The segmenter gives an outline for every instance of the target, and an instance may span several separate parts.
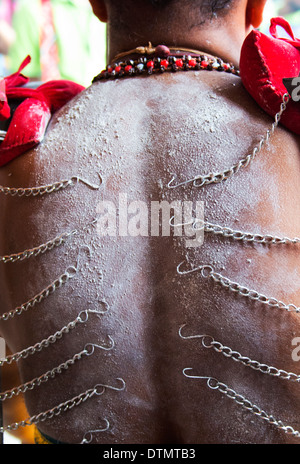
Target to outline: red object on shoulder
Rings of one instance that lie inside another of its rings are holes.
[[[18,156],[24,153],[38,144],[42,141],[52,114],[62,107],[75,96],[82,91],[84,87],[71,81],[63,80],[56,80],[47,82],[34,89],[23,86],[28,83],[29,79],[20,72],[31,62],[30,56],[27,56],[16,73],[6,77],[0,82],[0,120],[4,121],[10,118],[11,112],[9,101],[22,101],[16,109],[4,139],[0,146],[0,167],[6,164]]]
[[[298,77],[300,73],[300,39],[295,38],[290,25],[284,18],[278,17],[271,19],[270,32],[272,38],[258,31],[254,30],[246,37],[242,47],[240,61],[240,75],[245,88],[260,106],[266,112],[273,117],[279,112],[284,94],[288,93],[286,88],[283,83],[283,79]],[[286,109],[282,115],[280,122],[291,131],[300,135],[300,103],[290,99]],[[279,38],[277,31],[277,26],[281,26],[291,38]]]

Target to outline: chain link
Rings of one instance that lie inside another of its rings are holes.
[[[51,378],[53,379],[56,375],[60,374],[65,370],[66,370],[77,361],[81,359],[84,355],[88,355],[88,351],[84,348],[81,352],[75,354],[73,357],[62,363],[58,366],[50,370],[38,377],[10,390],[5,391],[0,393],[0,401],[4,401],[20,394],[21,393],[25,393],[30,390],[32,390],[36,387],[42,385],[40,384],[47,382]]]
[[[175,175],[168,184],[168,188],[176,188],[183,185],[192,184],[192,186],[200,188],[206,185],[219,183],[228,179],[250,164],[261,151],[265,144],[273,134],[289,101],[289,95],[285,94],[279,110],[271,127],[250,154],[228,169],[218,173],[210,173],[206,175],[200,175],[186,181],[173,185],[175,179]],[[178,274],[188,274],[199,270],[204,278],[211,278],[226,288],[241,295],[268,305],[289,311],[300,312],[300,308],[293,304],[286,304],[274,298],[269,298],[264,295],[257,292],[232,281],[221,274],[214,271],[213,267],[209,265],[205,265],[186,271],[180,271],[181,263],[177,267]],[[243,396],[237,393],[226,385],[211,377],[205,377],[189,376],[192,378],[198,378],[207,379],[207,387],[218,390],[225,395],[247,410],[287,433],[300,439],[300,432],[269,415],[263,410],[251,402]],[[228,347],[221,344],[208,335],[202,335],[202,343],[205,348],[213,348],[218,352],[263,373],[299,382],[300,376],[274,367],[263,364],[244,356]],[[206,222],[202,226],[206,232],[218,234],[238,240],[252,242],[267,244],[276,244],[299,243],[300,239],[281,238],[270,235],[266,235],[246,233]],[[210,341],[208,345],[205,342],[208,336]],[[186,368],[183,372],[188,377],[185,372],[191,368]]]
[[[221,235],[227,238],[231,238],[235,240],[269,245],[270,244],[296,244],[300,243],[300,238],[296,237],[295,238],[281,237],[270,235],[271,234],[265,235],[254,233],[244,232],[227,227],[222,226],[217,224],[213,224],[209,222],[205,222],[196,220],[193,224],[202,223],[200,230],[203,228],[205,232],[210,233],[217,235]],[[196,231],[199,229],[195,227]]]
[[[87,400],[91,398],[95,395],[100,395],[104,393],[105,389],[104,386],[101,392],[98,391],[98,387],[97,385],[93,388],[89,389],[82,393],[65,402],[58,405],[53,408],[46,411],[30,417],[24,420],[5,426],[0,427],[0,432],[9,431],[14,431],[21,427],[31,426],[52,418],[59,415],[63,412],[65,412],[83,403]]]
[[[8,255],[0,256],[0,262],[7,263],[13,263],[17,261],[22,261],[31,257],[36,257],[39,255],[51,250],[56,247],[58,247],[65,243],[65,241],[79,232],[76,229],[68,233],[64,233],[45,243],[36,247],[21,252]]]
[[[43,349],[48,347],[52,344],[54,344],[57,340],[61,339],[63,335],[69,333],[73,329],[80,323],[86,323],[88,320],[90,312],[95,312],[97,311],[85,310],[79,313],[75,320],[71,321],[60,330],[51,335],[47,338],[31,346],[11,355],[10,355],[3,359],[0,359],[0,368],[4,364],[11,364],[27,357],[41,351]]]
[[[0,427],[0,433],[11,430],[14,431],[20,427],[24,427],[39,423],[52,418],[59,415],[63,412],[65,412],[81,404],[95,395],[100,396],[108,389],[120,392],[124,390],[126,385],[124,380],[121,378],[117,378],[122,383],[122,387],[116,387],[108,385],[102,384],[98,384],[75,397],[48,410],[40,413],[17,423],[14,423],[10,425]]]
[[[300,375],[277,368],[251,359],[248,357],[243,355],[237,351],[233,350],[229,347],[224,345],[218,341],[215,340],[212,336],[207,334],[200,335],[182,336],[182,328],[185,326],[182,326],[179,331],[180,337],[184,339],[193,339],[197,338],[201,339],[202,346],[208,349],[213,348],[217,352],[222,354],[226,357],[230,358],[237,362],[239,362],[246,366],[265,374],[287,380],[296,382],[300,382]]]
[[[262,234],[241,231],[239,230],[235,230],[229,227],[211,223],[210,222],[195,218],[191,221],[183,223],[174,223],[174,215],[170,219],[169,224],[173,227],[192,226],[193,230],[200,231],[202,230],[207,233],[212,233],[216,235],[221,235],[227,238],[231,238],[234,240],[268,245],[275,244],[296,244],[300,243],[300,238],[296,237],[292,238],[286,237],[280,237],[269,234],[264,235]]]
[[[264,420],[278,428],[282,430],[287,434],[291,435],[297,438],[300,438],[300,432],[296,430],[292,427],[288,425],[286,425],[280,420],[275,419],[273,415],[270,415],[256,405],[252,403],[247,399],[243,396],[237,393],[232,389],[225,384],[218,381],[214,388],[214,389],[218,390],[229,398],[231,399],[239,405],[253,414],[260,417]],[[207,383],[208,387],[211,388],[209,383]]]
[[[114,343],[111,337],[109,336],[111,343],[111,347],[105,347],[90,343],[85,345],[84,349],[77,353],[71,358],[50,370],[38,377],[10,390],[0,393],[0,401],[4,401],[20,394],[21,393],[25,393],[30,390],[32,390],[36,387],[60,374],[78,361],[84,356],[90,356],[94,354],[95,348],[102,349],[108,351],[114,348]]]
[[[77,268],[75,266],[71,266],[58,278],[45,288],[39,293],[25,303],[8,312],[4,313],[0,316],[0,321],[6,321],[16,316],[16,315],[20,315],[24,312],[35,306],[35,305],[40,303],[50,295],[67,283],[70,279],[74,277],[77,272]]]
[[[237,392],[225,384],[213,377],[201,376],[187,374],[187,370],[188,371],[192,370],[192,368],[184,368],[183,371],[184,376],[191,379],[197,379],[206,380],[207,386],[213,390],[217,390],[251,413],[259,417],[283,431],[287,434],[292,435],[297,438],[300,438],[300,432],[296,430],[292,427],[288,425],[286,425],[280,420],[275,419],[273,415],[269,415],[262,409],[258,406],[254,404],[242,395],[237,393]]]
[[[40,186],[30,187],[25,188],[21,187],[12,187],[0,186],[0,193],[7,195],[20,197],[39,196],[52,193],[61,190],[74,186],[80,182],[94,190],[98,190],[102,183],[102,179],[99,173],[98,174],[100,181],[100,185],[95,185],[84,179],[78,176],[74,176],[67,180],[64,180]]]
[[[191,184],[195,187],[200,188],[206,185],[212,184],[212,183],[216,184],[227,180],[240,171],[241,168],[246,168],[256,157],[260,153],[266,142],[268,142],[270,138],[273,134],[279,123],[282,115],[286,108],[290,98],[287,92],[283,97],[279,112],[275,116],[274,121],[272,125],[270,130],[267,130],[266,135],[262,137],[259,143],[255,147],[251,153],[228,169],[217,173],[211,173],[204,175],[198,175],[193,178],[175,185],[172,185],[176,177],[175,174],[166,186],[170,189],[177,188],[184,185]]]
[[[211,278],[216,282],[220,284],[225,288],[239,295],[269,306],[273,308],[283,309],[289,312],[300,313],[300,307],[298,307],[294,304],[290,303],[287,304],[279,300],[274,297],[268,297],[265,295],[241,285],[239,283],[232,281],[228,278],[224,276],[220,273],[215,272],[214,268],[210,265],[201,265],[196,268],[194,268],[184,271],[180,269],[183,263],[182,261],[177,267],[177,274],[182,275],[188,274],[199,271],[201,272],[202,277],[207,278]]]
[[[242,296],[274,308],[282,309],[288,312],[300,313],[300,307],[298,307],[294,304],[290,303],[287,304],[279,300],[274,297],[269,297],[254,290],[241,285],[239,283],[232,281],[228,278],[219,273],[212,271],[214,272],[210,272],[208,276],[216,282],[221,284],[225,288]],[[202,274],[204,278],[207,276]]]
[[[41,254],[43,254],[48,251],[50,251],[54,248],[63,245],[65,241],[81,232],[86,233],[89,227],[93,225],[98,221],[95,219],[86,225],[81,229],[75,229],[70,232],[66,232],[59,235],[53,239],[48,241],[45,243],[31,249],[26,250],[21,252],[8,255],[0,256],[0,262],[3,262],[4,264],[18,262],[32,257],[36,257]]]
[[[45,185],[34,187],[30,187],[26,188],[20,187],[19,188],[0,186],[0,193],[7,195],[21,197],[25,196],[25,197],[42,195],[51,193],[56,192],[60,190],[65,189],[76,184],[75,179],[77,178],[72,178],[68,180],[64,180]]]

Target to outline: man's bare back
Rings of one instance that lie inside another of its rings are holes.
[[[297,384],[261,373],[203,346],[200,338],[186,339],[189,335],[206,334],[250,359],[296,373],[299,367],[292,357],[292,340],[299,335],[296,324],[298,315],[257,302],[233,292],[197,272],[186,274],[179,273],[206,264],[229,279],[268,296],[300,306],[298,245],[268,245],[245,243],[207,232],[202,246],[187,247],[185,236],[151,236],[151,223],[146,236],[134,236],[141,224],[133,223],[142,201],[150,209],[154,201],[204,202],[205,221],[248,232],[291,237],[300,236],[300,201],[297,189],[299,178],[299,140],[280,127],[253,162],[226,181],[198,188],[188,185],[168,188],[200,174],[223,171],[250,153],[272,123],[246,94],[238,77],[223,73],[200,71],[95,83],[53,117],[44,143],[0,170],[0,184],[13,187],[42,185],[77,176],[95,185],[102,181],[98,190],[81,183],[48,195],[24,198],[1,197],[1,255],[32,248],[64,232],[79,231],[62,245],[41,255],[20,262],[1,264],[1,312],[5,313],[28,301],[69,269],[72,278],[32,308],[1,323],[1,332],[13,353],[35,344],[64,327],[83,310],[97,310],[104,314],[88,313],[87,323],[81,323],[50,346],[19,362],[21,382],[25,383],[54,368],[92,344],[98,345],[90,356],[84,356],[60,374],[25,393],[29,416],[46,411],[100,384],[112,387],[65,412],[37,425],[43,433],[64,442],[79,443],[88,430],[109,429],[92,436],[95,443],[294,443],[296,439],[248,412],[229,398],[208,387],[205,379],[190,379],[186,375],[214,377],[284,423],[299,429],[298,411],[300,399]],[[119,208],[120,198],[127,201],[127,235],[116,226],[115,235],[104,236],[93,220],[102,216],[104,201]]]

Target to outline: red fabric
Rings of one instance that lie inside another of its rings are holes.
[[[6,135],[4,140],[0,146],[0,167],[4,165],[21,154],[32,148],[42,141],[52,114],[63,106],[76,95],[82,91],[85,87],[70,81],[64,80],[50,81],[45,83],[34,89],[22,87],[30,80],[20,73],[30,61],[30,56],[27,56],[16,73],[4,78],[4,85],[0,89],[0,120],[8,120],[11,114],[8,100],[13,99],[18,99],[23,100],[14,113]]]
[[[32,148],[43,140],[44,134],[51,117],[51,113],[47,104],[33,98],[27,98],[16,110],[13,117],[13,121],[8,130],[5,138],[0,147],[0,166],[3,166],[13,159]]]
[[[274,117],[279,110],[283,95],[288,92],[282,81],[283,78],[290,78],[297,77],[300,73],[300,40],[294,37],[292,30],[288,22],[283,18],[280,17],[271,19],[270,33],[273,37],[269,37],[254,29],[246,38],[242,47],[240,61],[240,74],[243,84],[247,90],[260,106],[264,110],[270,115]],[[281,118],[281,122],[286,128],[300,135],[300,104],[290,100],[284,113]],[[282,26],[292,39],[279,38],[277,31],[277,26]]]
[[[17,72],[3,79],[4,84],[0,95],[0,120],[7,120],[10,116],[10,109],[7,100],[7,90],[24,85],[30,80],[22,74],[21,75],[21,71],[29,64],[31,60],[30,56],[27,56],[20,66]]]

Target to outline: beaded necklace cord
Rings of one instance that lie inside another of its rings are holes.
[[[182,48],[176,49],[170,49],[164,45],[160,45],[155,48],[143,47],[137,47],[136,49],[117,55],[105,69],[93,79],[93,83],[103,79],[118,78],[125,76],[132,76],[145,74],[150,75],[156,73],[172,72],[194,70],[194,71],[205,70],[210,71],[215,70],[228,72],[239,76],[239,70],[233,64],[224,62],[221,58],[210,56],[199,51]],[[127,59],[119,61],[119,59],[127,56]],[[138,56],[140,52],[145,56]]]

